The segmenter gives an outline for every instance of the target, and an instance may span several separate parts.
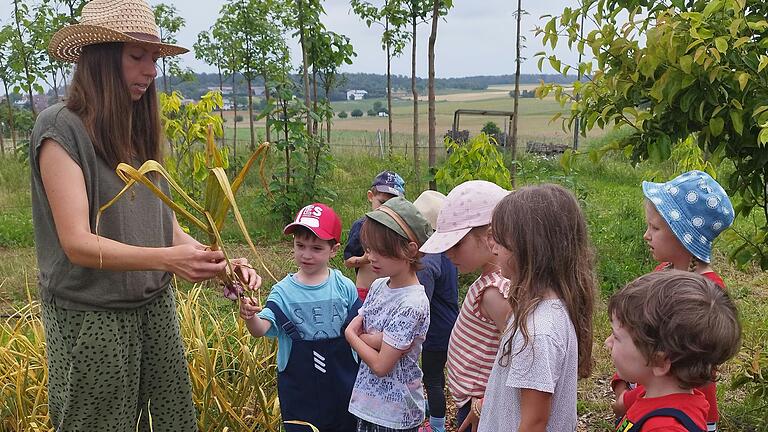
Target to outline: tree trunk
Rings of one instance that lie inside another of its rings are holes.
[[[387,108],[388,130],[388,138],[389,156],[391,159],[393,153],[392,136],[392,102],[391,69],[391,45],[388,39],[386,45],[387,67]],[[385,20],[385,32],[388,33],[389,27],[389,21],[387,17]]]
[[[318,95],[317,74],[317,70],[315,65],[313,64],[312,78],[313,94],[313,109],[316,114],[318,110]],[[312,134],[317,136],[318,126],[318,121],[313,118],[313,123]]]
[[[63,96],[65,99],[68,93],[67,75],[67,71],[65,66],[61,66],[62,75],[62,79],[64,91],[64,94]]]
[[[521,39],[520,35],[521,15],[521,0],[517,0],[517,15],[516,19],[517,23],[516,36],[516,67],[515,78],[514,111],[514,116],[512,120],[511,143],[511,155],[513,162],[510,168],[510,178],[512,187],[515,188],[516,178],[516,164],[517,142],[518,122],[519,114],[518,110],[519,104],[519,92],[520,70],[520,49]]]
[[[284,193],[286,197],[288,193],[291,177],[291,157],[291,147],[288,143],[288,139],[289,135],[288,130],[288,122],[287,101],[281,101],[282,111],[284,121],[283,121],[285,145],[285,158],[286,168],[284,188]]]
[[[16,139],[13,110],[10,98],[10,94],[8,86],[8,82],[3,81],[6,96],[6,100],[8,108],[9,120],[9,124],[10,134],[12,141],[14,151],[17,144]]]
[[[418,135],[419,131],[418,120],[418,94],[416,88],[416,66],[417,42],[416,38],[417,34],[417,18],[415,8],[411,17],[411,19],[412,17],[412,70],[411,83],[413,99],[413,143],[414,171],[418,189],[421,189],[420,167],[418,143]]]
[[[331,117],[334,115],[332,110],[327,113],[326,119],[326,138],[327,144],[330,149],[331,139]],[[333,83],[333,76],[334,75],[330,74],[326,76],[325,96],[328,103],[330,106],[330,91],[332,87]]]
[[[24,46],[20,23],[18,19],[19,12],[18,9],[18,4],[19,0],[14,0],[14,9],[15,13],[14,16],[21,55],[23,62],[28,95],[30,102],[30,106],[33,117],[33,120],[37,115],[32,90],[32,78],[30,70],[29,59],[26,52],[23,48]]]
[[[252,91],[252,78],[250,78],[250,72],[247,79],[248,87],[248,110],[249,116],[250,138],[250,151],[252,154],[255,150],[255,136],[253,120],[253,114]]]
[[[310,93],[308,73],[308,60],[305,36],[305,27],[303,5],[302,0],[297,0],[298,12],[299,38],[302,55],[302,68],[305,104],[306,109],[309,113],[310,107]],[[308,135],[312,133],[311,124],[312,119],[308,112],[307,114],[306,119],[306,126]]]
[[[266,114],[265,120],[265,137],[266,141],[271,143],[271,130],[270,132],[271,127],[270,123],[271,117],[271,111]],[[264,83],[264,93],[267,109],[269,106],[271,101],[271,97],[270,90],[267,84],[268,80],[268,76],[265,74],[263,75]]]
[[[220,64],[217,63],[217,69],[220,85],[220,92],[223,99],[223,78],[221,70]],[[224,121],[223,108],[223,107],[219,109],[220,115],[220,117],[222,121],[222,125]]]
[[[574,124],[573,135],[573,149],[578,150],[579,145],[580,123],[580,118],[576,117]],[[581,17],[580,34],[580,40],[583,40],[584,22],[584,13]],[[580,65],[582,61],[582,54],[580,51],[578,61],[578,65]],[[578,105],[580,99],[580,95],[576,93],[575,100]],[[581,82],[582,75],[579,67],[578,77],[578,81]]]
[[[236,72],[232,72],[232,96],[234,113],[233,120],[234,120],[233,125],[233,158],[236,162],[237,154],[237,104],[235,86],[235,82]]]
[[[435,46],[437,34],[437,27],[439,16],[439,9],[441,2],[440,0],[434,0],[432,15],[431,31],[428,44],[428,128],[429,132],[428,139],[428,163],[430,175],[433,178],[433,170],[436,162],[436,133],[435,98],[434,82],[435,76]],[[436,189],[436,181],[433,179],[430,182],[430,189]]]
[[[166,69],[166,61],[165,57],[162,57],[161,60],[162,64],[163,82],[163,91],[164,93],[168,93],[168,81]]]
[[[55,68],[52,69],[51,76],[52,78],[54,95],[58,103],[59,99],[58,84],[58,78],[57,80],[58,74]]]

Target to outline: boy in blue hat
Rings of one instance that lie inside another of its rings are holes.
[[[366,217],[364,216],[352,223],[349,233],[347,244],[343,252],[344,264],[347,268],[355,268],[356,278],[355,282],[360,299],[364,301],[372,283],[377,277],[371,269],[369,261],[361,244],[360,237],[360,232]],[[396,197],[405,197],[405,183],[402,177],[394,171],[382,171],[374,178],[370,188],[367,192],[367,198],[371,205],[371,209],[375,210],[390,199]]]
[[[646,199],[645,210],[647,229],[643,237],[648,245],[654,259],[660,262],[655,271],[671,269],[694,272],[711,280],[721,287],[725,288],[724,280],[710,267],[712,243],[716,237],[733,223],[735,213],[732,205],[725,191],[708,173],[694,170],[685,173],[665,183],[642,182],[642,188]],[[621,416],[637,399],[643,387],[636,388],[616,375],[611,383],[616,399],[613,408],[617,416]],[[717,429],[718,413],[715,384],[712,380],[700,388],[709,403],[709,412],[707,418],[709,432]]]

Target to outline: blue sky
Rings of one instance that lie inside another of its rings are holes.
[[[436,69],[438,77],[458,77],[462,76],[514,74],[515,36],[514,0],[454,0],[454,5],[445,20],[439,23],[436,51]],[[327,14],[321,18],[329,29],[349,36],[357,54],[353,65],[345,66],[343,70],[349,72],[386,73],[386,58],[380,46],[381,29],[367,28],[362,20],[352,13],[348,0],[325,0],[323,3]],[[578,3],[573,0],[552,0],[540,1],[522,0],[523,8],[529,12],[523,18],[521,34],[527,38],[523,55],[528,59],[521,65],[522,73],[539,73],[533,53],[544,50],[539,39],[532,34],[535,27],[544,23],[540,16],[547,14],[557,15],[567,6],[575,7]],[[199,32],[208,29],[216,19],[223,0],[163,0],[174,5],[186,20],[186,27],[177,35],[180,44],[191,48]],[[419,26],[417,75],[427,77],[427,42],[430,29],[428,23]],[[406,53],[393,61],[392,70],[395,74],[410,75],[410,46]],[[182,56],[183,63],[200,72],[214,72],[214,68],[195,59],[193,53]],[[0,0],[0,22],[5,23],[11,19],[12,0]],[[575,63],[578,55],[560,47],[557,53],[569,63]],[[298,65],[301,59],[296,41],[291,44],[293,63]],[[159,0],[149,0],[150,4],[158,4]],[[551,73],[550,68],[543,71]]]

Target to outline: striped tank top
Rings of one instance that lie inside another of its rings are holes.
[[[509,289],[509,281],[503,277],[499,271],[494,271],[480,276],[469,288],[450,337],[447,358],[447,378],[449,389],[457,407],[461,407],[469,401],[471,397],[483,397],[488,379],[499,347],[501,335],[496,326],[495,322],[481,313],[480,305],[485,289],[498,289],[504,297],[508,297]]]

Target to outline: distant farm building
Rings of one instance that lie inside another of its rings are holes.
[[[207,90],[210,91],[220,91],[224,95],[232,95],[233,91],[231,86],[222,86],[221,88],[217,87],[208,87]],[[258,97],[263,97],[265,93],[265,90],[263,86],[252,86],[251,91],[252,95]],[[247,86],[243,86],[237,88],[238,95],[247,95]]]
[[[368,93],[367,91],[363,90],[348,90],[346,94],[347,94],[347,100],[363,100],[364,98]]]

